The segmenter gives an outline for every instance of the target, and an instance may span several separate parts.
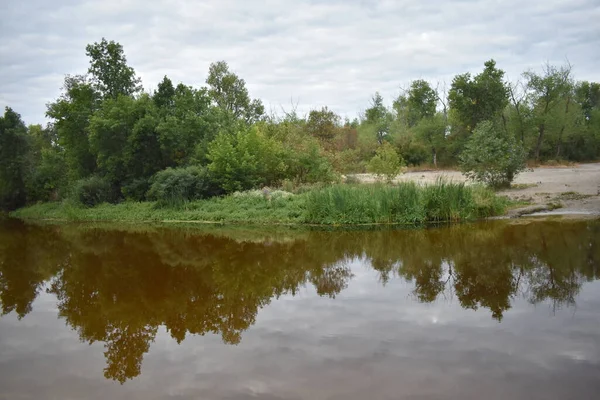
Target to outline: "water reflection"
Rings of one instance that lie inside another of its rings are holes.
[[[242,333],[254,323],[259,310],[283,294],[295,294],[304,286],[312,286],[320,296],[337,297],[353,277],[349,264],[358,258],[377,271],[383,286],[391,279],[400,278],[412,283],[414,299],[423,303],[455,297],[463,308],[487,310],[500,322],[516,296],[523,296],[534,304],[549,300],[557,307],[574,305],[583,282],[597,279],[600,273],[600,223],[582,221],[515,223],[499,222],[413,231],[339,232],[296,232],[271,234],[235,232],[204,234],[189,230],[124,228],[119,230],[70,226],[34,226],[12,221],[0,227],[0,297],[3,315],[14,311],[21,319],[31,310],[32,303],[43,286],[58,298],[59,315],[77,332],[82,341],[104,343],[106,363],[105,377],[122,383],[140,374],[142,360],[162,325],[179,344],[189,335],[220,334],[224,343],[237,344],[242,340]]]

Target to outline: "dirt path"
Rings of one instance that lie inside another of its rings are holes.
[[[520,174],[514,182],[515,188],[499,193],[513,199],[527,201],[537,205],[549,205],[553,207],[563,206],[555,212],[564,214],[589,213],[600,214],[600,162],[592,164],[581,164],[570,167],[545,167],[532,169]],[[419,183],[433,183],[440,177],[457,182],[467,182],[466,178],[458,171],[426,171],[422,172],[408,172],[398,177],[395,181],[413,181]],[[376,182],[376,177],[371,174],[359,174],[354,175],[363,182]]]

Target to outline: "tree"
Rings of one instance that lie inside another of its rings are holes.
[[[431,152],[433,165],[437,168],[437,157],[439,149],[444,146],[444,142],[446,130],[446,122],[443,114],[437,114],[421,119],[417,126],[415,128],[416,133],[419,140],[427,145]]]
[[[555,107],[559,106],[561,99],[567,95],[571,90],[572,85],[571,76],[571,66],[568,65],[558,68],[549,64],[545,64],[542,76],[532,71],[525,72],[523,75],[527,81],[526,85],[529,92],[529,99],[536,123],[538,132],[534,153],[535,161],[539,161],[541,151],[547,128],[548,118]]]
[[[115,99],[107,99],[91,119],[90,126],[90,141],[97,158],[99,172],[118,190],[127,182],[139,178],[148,178],[161,169],[162,164],[159,140],[156,130],[158,123],[156,108],[147,94],[136,99],[131,97],[121,96]]]
[[[126,57],[124,53],[122,45],[113,41],[108,42],[104,37],[102,40],[86,46],[86,54],[90,59],[90,65],[88,72],[93,78],[93,82],[96,89],[101,93],[104,98],[110,98],[115,99],[120,95],[130,96],[139,92],[142,90],[140,79],[136,77],[134,69],[128,66]]]
[[[406,94],[398,97],[394,102],[394,106],[399,117],[404,119],[408,126],[412,127],[418,124],[423,118],[430,118],[434,116],[436,112],[436,107],[438,100],[438,94],[430,85],[426,80],[414,80],[411,84]]]
[[[401,172],[403,164],[403,160],[398,154],[392,144],[385,142],[376,150],[376,155],[370,160],[368,168],[370,172],[374,173],[379,177],[384,177],[388,183],[390,182]]]
[[[153,94],[152,98],[156,105],[160,109],[168,109],[173,107],[175,92],[175,88],[173,85],[171,80],[165,75],[162,81],[158,85],[157,91]]]
[[[100,105],[100,95],[86,77],[77,75],[78,76],[66,76],[64,81],[63,94],[54,102],[47,105],[46,115],[53,119],[59,143],[65,150],[65,158],[69,169],[68,176],[71,181],[86,177],[94,173],[96,166],[95,157],[90,148],[89,139],[89,122],[91,117]]]
[[[25,182],[26,176],[28,146],[27,135],[27,129],[21,119],[20,115],[15,112],[10,108],[6,106],[4,116],[0,117],[0,209],[11,210],[23,206],[26,201],[26,197]]]
[[[497,188],[509,186],[517,174],[525,169],[526,154],[523,148],[518,144],[513,136],[502,134],[501,130],[493,123],[489,121],[479,123],[466,145],[460,157],[460,164],[464,174],[469,178]]]
[[[341,119],[337,114],[325,107],[320,110],[311,110],[306,123],[306,129],[310,135],[325,142],[331,142],[335,137],[339,131]]]
[[[210,143],[208,157],[210,161],[208,168],[214,178],[226,192],[245,190],[275,183],[282,178],[286,168],[283,155],[284,153],[282,144],[271,138],[266,137],[256,126],[251,128],[241,129],[234,134],[220,133],[214,141]]]
[[[28,129],[28,142],[29,146],[28,159],[27,163],[29,168],[26,181],[26,186],[28,202],[57,200],[61,191],[66,188],[68,173],[64,149],[58,145],[58,140],[56,130],[53,125],[48,125],[45,129],[38,125],[31,125]]]
[[[205,162],[208,143],[215,138],[219,130],[230,132],[235,130],[235,121],[231,121],[231,116],[218,107],[211,106],[211,100],[206,89],[196,89],[179,83],[171,100],[171,106],[167,109],[158,110],[162,117],[156,128],[162,156],[163,163],[162,167],[171,167],[187,165],[193,162]]]
[[[389,132],[389,128],[391,117],[387,109],[383,103],[383,98],[377,91],[371,101],[371,107],[365,111],[366,123],[374,127],[377,140],[380,145],[383,143],[384,139]]]
[[[209,86],[209,94],[216,104],[223,109],[232,114],[236,119],[240,118],[249,123],[257,121],[264,113],[264,107],[261,101],[257,99],[251,100],[244,80],[240,78],[234,73],[229,71],[229,65],[224,61],[220,61],[210,65],[209,72],[206,82]]]
[[[504,75],[504,71],[497,68],[494,60],[490,60],[485,63],[484,71],[473,78],[469,73],[458,75],[454,78],[448,96],[450,110],[454,117],[457,123],[469,133],[473,130],[478,123],[485,120],[493,120],[501,114],[508,102],[508,88],[503,79]]]

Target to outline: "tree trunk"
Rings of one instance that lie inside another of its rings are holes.
[[[536,146],[535,151],[535,160],[539,162],[540,157],[540,153],[541,147],[543,141],[545,130],[545,123],[541,123],[539,126],[539,132]]]
[[[558,159],[560,155],[562,143],[562,139],[565,128],[566,123],[565,121],[567,116],[569,112],[569,107],[571,98],[569,97],[568,96],[565,108],[565,117],[563,120],[563,124],[560,131],[558,138],[557,148],[556,153],[556,159]]]
[[[432,149],[433,161],[434,166],[437,170],[437,153],[435,148]]]

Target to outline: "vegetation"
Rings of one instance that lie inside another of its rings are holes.
[[[376,92],[361,118],[344,120],[329,108],[314,109],[304,117],[291,110],[282,115],[266,115],[261,101],[250,96],[245,81],[230,70],[225,61],[210,64],[205,87],[195,88],[182,83],[174,84],[166,75],[153,92],[144,91],[134,69],[128,65],[124,50],[118,42],[103,40],[85,47],[90,64],[86,74],[66,76],[60,97],[48,104],[46,115],[51,121],[47,126],[33,125],[27,127],[18,114],[8,107],[0,121],[0,209],[9,210],[36,203],[52,201],[67,202],[69,207],[151,200],[158,204],[180,206],[189,202],[246,190],[338,182],[341,174],[371,171],[389,180],[399,173],[402,165],[462,166],[468,175],[491,186],[507,185],[521,169],[523,159],[556,162],[594,160],[600,158],[600,83],[575,81],[570,66],[545,66],[541,72],[527,71],[520,82],[509,83],[493,60],[486,61],[482,73],[456,75],[447,92],[443,85],[415,79],[388,107],[380,94]]]
[[[125,202],[114,205],[106,203],[92,208],[72,204],[71,202],[38,204],[15,211],[12,216],[27,219],[58,219],[76,221],[192,221],[225,223],[288,224],[318,224],[329,225],[352,224],[409,224],[416,225],[433,222],[465,221],[502,214],[506,206],[506,200],[495,195],[491,190],[478,186],[468,186],[440,181],[435,184],[423,187],[412,183],[404,183],[397,185],[347,185],[341,184],[316,188],[297,194],[281,191],[264,192],[260,190],[237,192],[227,196],[196,200],[202,197],[202,190],[195,192],[196,187],[188,184],[188,178],[194,171],[167,170],[161,175],[166,177],[154,183],[150,192],[157,202]],[[181,202],[177,200],[186,195],[189,201]],[[176,196],[172,195],[174,191],[178,191]]]
[[[494,188],[507,188],[519,172],[525,169],[526,154],[523,148],[517,143],[515,138],[504,134],[490,121],[482,121],[477,126],[468,141],[460,157],[460,164],[463,171],[466,176],[479,182],[484,183]]]
[[[368,167],[369,172],[376,174],[379,178],[384,177],[389,184],[401,171],[403,164],[403,160],[399,157],[397,152],[393,146],[388,142],[385,142],[377,148],[375,156],[370,161]]]

